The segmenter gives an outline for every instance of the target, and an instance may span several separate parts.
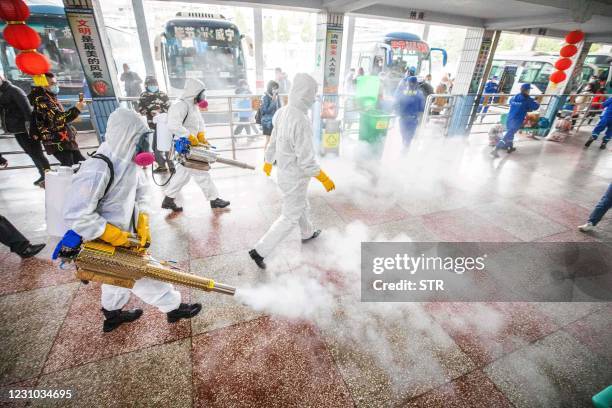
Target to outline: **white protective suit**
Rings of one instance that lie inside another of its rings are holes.
[[[176,138],[182,137],[195,136],[201,131],[205,131],[205,125],[198,106],[194,100],[206,87],[200,80],[190,78],[186,80],[184,91],[182,95],[169,109],[167,126],[169,131],[174,134]],[[171,180],[164,190],[165,195],[174,199],[182,188],[187,184],[192,177],[202,190],[207,200],[215,200],[218,196],[218,191],[208,171],[188,169],[181,165],[177,165],[176,171]]]
[[[139,138],[150,130],[142,117],[133,111],[123,108],[118,108],[109,117],[106,134],[106,141],[102,143],[96,152],[107,156],[113,164],[114,180],[105,196],[104,192],[110,179],[110,169],[104,160],[89,157],[74,176],[64,210],[66,224],[86,241],[100,237],[104,232],[107,222],[114,225],[125,231],[133,231],[138,210],[146,210],[148,183],[143,169],[139,167],[132,161]],[[137,280],[132,289],[102,284],[101,304],[103,308],[109,311],[121,309],[129,300],[130,291],[147,303],[155,306],[165,313],[178,308],[181,300],[181,294],[170,284],[145,278]]]
[[[283,201],[281,215],[256,245],[255,249],[259,255],[265,258],[281,240],[287,236],[295,225],[299,224],[302,239],[310,238],[315,231],[310,218],[307,191],[310,179],[320,173],[320,167],[316,160],[312,139],[313,132],[310,120],[307,114],[315,99],[317,88],[317,81],[309,75],[301,73],[296,75],[289,96],[288,105],[278,110],[273,119],[273,129],[270,142],[265,153],[265,159],[266,163],[272,163],[276,160],[278,172],[277,178]]]

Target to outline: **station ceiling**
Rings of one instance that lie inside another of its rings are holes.
[[[290,8],[319,11],[324,10],[347,13],[353,15],[367,17],[375,17],[431,23],[485,28],[519,32],[527,34],[563,37],[569,30],[580,29],[586,33],[588,41],[602,43],[612,43],[612,0],[390,0],[269,0],[209,1],[187,0],[195,3],[202,2],[256,6]]]

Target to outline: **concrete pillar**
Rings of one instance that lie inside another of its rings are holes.
[[[103,141],[108,117],[118,106],[117,94],[118,90],[117,75],[110,46],[104,30],[104,24],[100,7],[99,0],[63,0],[66,15],[76,46],[86,80],[92,96],[92,103],[90,107],[90,114],[98,135],[99,141]]]
[[[429,24],[425,24],[423,31],[422,38],[421,38],[423,41],[427,41],[428,39],[430,29],[430,25]]]
[[[344,31],[344,35],[346,36],[346,45],[342,57],[344,60],[344,67],[343,74],[342,78],[346,77],[350,70],[352,61],[352,54],[354,38],[355,28],[355,17],[351,16],[348,16],[347,21],[347,26]]]
[[[581,74],[584,63],[590,49],[592,43],[582,41],[584,42],[577,44],[578,51],[576,55],[574,63],[569,69],[564,72],[567,74],[567,79],[563,82],[559,84],[555,84],[549,83],[545,92],[547,94],[556,95],[549,98],[548,97],[546,102],[548,103],[544,116],[552,123],[557,113],[563,106],[568,97],[564,95],[572,93],[572,87],[580,74]]]
[[[500,31],[487,30],[479,28],[471,28],[467,31],[453,87],[452,94],[457,95],[454,106],[453,115],[450,121],[448,135],[466,135],[469,130],[470,123],[473,118],[473,109],[479,93],[481,94],[487,78],[486,74],[490,69],[499,37]]]
[[[154,60],[149,39],[148,31],[143,4],[143,0],[132,0],[133,11],[138,35],[143,59],[145,65],[146,75],[156,77],[155,66]]]
[[[264,68],[263,45],[263,26],[262,9],[256,6],[253,10],[254,28],[254,44],[255,60],[256,82],[256,93],[263,93],[265,89],[264,76]]]

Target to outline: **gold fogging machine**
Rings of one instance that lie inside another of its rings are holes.
[[[214,151],[204,147],[194,146],[196,147],[190,147],[189,153],[183,154],[179,156],[179,160],[185,167],[200,170],[207,170],[210,168],[210,164],[216,162],[245,169],[255,170],[255,167],[246,163],[221,157]]]
[[[85,283],[92,281],[128,288],[132,288],[137,280],[144,278],[167,282],[172,284],[185,286],[209,292],[216,292],[228,295],[234,295],[237,288],[216,282],[212,279],[202,277],[188,273],[173,265],[173,262],[155,260],[146,250],[149,244],[149,230],[143,231],[139,229],[138,235],[131,236],[127,247],[115,247],[99,240],[91,241],[82,244],[76,248],[64,248],[59,252],[63,263],[73,261],[76,267],[76,277]],[[141,239],[142,235],[147,238]]]

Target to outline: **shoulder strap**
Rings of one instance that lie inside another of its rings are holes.
[[[184,125],[187,118],[189,114],[191,106],[190,108],[190,106],[188,102],[183,100],[182,101],[186,103],[188,107],[187,112],[182,122],[182,125]]]
[[[94,158],[102,160],[106,163],[109,169],[110,173],[110,178],[105,189],[104,195],[105,197],[114,181],[114,169],[113,165],[111,161],[106,155],[100,153],[96,153],[90,156]]]

